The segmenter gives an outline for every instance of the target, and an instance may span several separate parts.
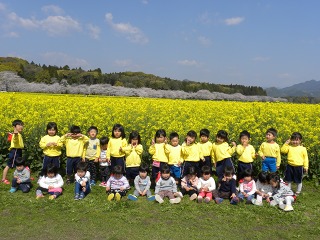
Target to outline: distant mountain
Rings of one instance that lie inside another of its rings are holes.
[[[293,85],[292,86],[280,89],[274,87],[268,88],[265,89],[267,93],[268,96],[275,97],[290,97],[288,96],[295,97],[320,97],[320,81],[312,80]]]

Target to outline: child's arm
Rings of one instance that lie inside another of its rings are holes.
[[[305,147],[303,147],[303,155],[302,153],[303,157],[303,162],[304,172],[307,173],[308,173],[309,161],[307,151]]]
[[[264,147],[265,143],[262,143],[259,148],[258,154],[262,159],[263,161],[265,158],[264,151]]]
[[[49,186],[46,182],[46,178],[47,177],[43,176],[39,179],[38,185],[39,183],[39,186],[43,188],[48,189]]]
[[[99,162],[100,154],[101,153],[100,140],[97,144],[97,146],[95,158],[94,162]]]
[[[210,185],[208,189],[210,192],[216,189],[216,185],[214,180],[211,176],[209,179]]]
[[[106,184],[106,190],[107,192],[111,190],[111,179],[113,179],[112,175],[108,180]]]
[[[279,145],[277,145],[277,151],[276,164],[278,170],[280,168],[281,160],[281,154]]]
[[[289,146],[290,142],[290,139],[288,139],[283,145],[281,148],[281,153],[286,154],[289,152],[290,144]]]
[[[42,137],[39,143],[39,145],[41,149],[46,149],[44,148],[48,147],[48,145],[46,145],[51,143],[47,143],[46,138],[44,137]]]
[[[158,194],[160,190],[161,177],[157,182],[155,188],[155,194]]]
[[[56,177],[57,182],[52,186],[55,188],[61,188],[63,186],[64,182],[62,176],[59,174],[57,174]]]
[[[140,155],[143,153],[143,146],[140,144],[139,144],[134,148],[137,154]]]
[[[140,179],[139,175],[137,175],[134,180],[134,182],[135,190],[137,190],[141,195],[142,193],[140,189],[139,182],[139,177]]]
[[[19,180],[20,180],[20,183],[29,182],[30,180],[30,171],[28,169],[24,168],[22,172],[21,176]]]
[[[155,144],[152,144],[149,148],[149,153],[150,155],[154,155],[156,152]]]
[[[122,179],[123,184],[120,188],[121,191],[122,189],[122,191],[130,188],[129,182],[128,182],[127,178],[123,176]]]
[[[256,191],[256,184],[254,180],[252,180],[252,187],[251,191],[246,194],[250,195],[253,195]]]
[[[173,193],[176,193],[177,191],[177,186],[175,181],[173,177],[170,177],[171,179],[173,191]]]

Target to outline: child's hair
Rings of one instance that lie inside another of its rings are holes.
[[[106,136],[102,137],[100,139],[100,144],[101,146],[104,145],[108,144],[109,140],[110,139]]]
[[[273,182],[277,183],[276,189],[277,188],[281,187],[280,186],[280,176],[276,173],[270,173],[269,178],[270,178],[269,182]]]
[[[113,174],[123,174],[123,169],[121,165],[116,165],[113,169]]]
[[[88,164],[85,162],[79,162],[76,167],[77,172],[78,171],[82,171],[86,172],[87,170]]]
[[[296,132],[292,133],[292,134],[290,138],[290,140],[298,140],[296,139],[302,140],[302,136],[299,132]]]
[[[45,173],[44,174],[46,177],[47,175],[47,174],[51,173],[55,174],[53,175],[56,176],[58,172],[58,168],[53,164],[51,163],[47,165],[47,168]]]
[[[162,173],[168,174],[169,172],[170,174],[170,166],[169,168],[168,164],[163,164],[163,166],[162,166],[160,171],[162,175]]]
[[[148,174],[149,170],[149,166],[145,163],[142,163],[139,167],[139,172],[144,172],[142,173],[147,172]]]
[[[230,176],[234,175],[234,171],[233,167],[229,166],[227,166],[226,168],[225,166],[224,173],[223,171],[224,176]]]
[[[200,132],[200,137],[203,136],[204,136],[209,138],[210,134],[210,131],[207,129],[201,129]]]
[[[206,175],[211,174],[210,167],[206,165],[202,167],[201,170],[202,174]]]
[[[48,130],[54,129],[57,135],[58,131],[58,128],[56,123],[54,122],[48,122],[46,129],[47,134],[48,134]]]
[[[253,175],[253,170],[248,168],[244,170],[242,174],[242,178],[247,177],[252,177]]]
[[[224,140],[224,142],[227,142],[228,140],[228,133],[224,130],[219,130],[216,135],[216,138],[220,138]]]
[[[162,137],[160,136],[166,137],[166,131],[163,129],[158,129],[155,134],[155,136],[154,140],[156,141],[156,138]]]
[[[251,138],[249,137],[251,137],[249,132],[247,130],[243,130],[245,131],[240,132],[239,139],[240,139],[245,136],[249,139]]]
[[[172,140],[172,139],[177,137],[179,140],[179,136],[177,132],[171,132],[169,136],[169,139]]]
[[[192,166],[188,168],[186,174],[189,175],[197,175],[197,171],[196,171],[195,167]]]
[[[114,125],[112,129],[112,137],[115,138],[114,132],[115,130],[119,130],[121,133],[121,137],[124,138],[126,137],[125,133],[124,128],[121,124],[114,124]]]
[[[77,134],[81,133],[81,130],[79,126],[73,125],[70,127],[70,132],[73,134]]]
[[[131,140],[137,139],[138,140],[138,144],[141,144],[141,137],[138,131],[134,131],[134,129],[129,135],[129,143],[131,143]]]
[[[197,133],[193,130],[191,130],[187,132],[187,136],[190,137],[191,137],[196,139],[197,137]]]
[[[87,131],[88,134],[91,130],[95,130],[98,135],[98,128],[95,126],[90,126]]]
[[[267,128],[266,134],[270,133],[271,134],[275,137],[277,137],[277,130],[274,128],[269,128],[268,130]]]
[[[13,121],[12,124],[13,127],[16,127],[16,125],[22,125],[23,127],[24,124],[22,120],[17,119]]]
[[[15,165],[18,166],[24,166],[25,164],[25,162],[23,158],[19,157],[15,160]]]
[[[268,173],[263,171],[259,173],[258,176],[258,180],[262,183],[267,184],[265,183],[269,183],[270,177]]]

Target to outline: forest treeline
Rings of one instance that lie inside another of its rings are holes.
[[[179,90],[187,92],[196,92],[200,90],[208,90],[211,92],[219,92],[228,94],[239,93],[248,96],[252,96],[256,95],[261,96],[267,96],[266,91],[261,87],[257,86],[229,85],[217,84],[184,80],[175,80],[167,77],[163,78],[154,75],[141,72],[128,72],[102,73],[100,68],[86,71],[80,68],[71,68],[67,65],[60,67],[56,66],[35,64],[34,62],[29,63],[28,61],[19,58],[9,57],[0,57],[0,71],[11,71],[15,72],[20,76],[30,82],[43,83],[51,84],[56,82],[70,85],[75,84],[85,84],[89,85],[96,84],[109,84],[113,86],[121,86],[129,88],[140,88],[144,87],[159,90]]]

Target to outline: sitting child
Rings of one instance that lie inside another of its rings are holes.
[[[198,180],[197,173],[194,167],[191,166],[186,172],[186,175],[182,178],[181,183],[181,193],[183,198],[183,195],[188,194],[191,201],[195,200],[197,197],[198,190],[197,188],[198,184]]]
[[[283,182],[281,180],[278,174],[276,173],[271,173],[270,176],[270,185],[271,185],[273,189],[273,193],[272,197],[273,199],[270,203],[271,206],[274,206],[279,205],[279,208],[283,209],[285,211],[293,211],[292,203],[294,202],[295,198],[293,191]]]
[[[49,199],[51,200],[55,199],[61,195],[62,193],[62,187],[64,183],[62,178],[60,174],[58,174],[58,170],[55,165],[51,164],[48,164],[47,169],[43,176],[40,178],[38,182],[39,186],[36,191],[36,197],[37,199],[42,198],[44,197],[42,192],[49,193]]]
[[[108,195],[107,199],[110,201],[114,199],[117,201],[120,201],[122,197],[126,196],[126,194],[130,187],[129,183],[126,177],[124,176],[123,175],[123,169],[121,165],[116,165],[113,169],[113,174],[108,180],[106,186],[106,192]]]
[[[252,201],[253,204],[258,206],[262,206],[263,204],[263,199],[265,199],[269,204],[270,200],[270,196],[272,195],[272,191],[273,191],[271,186],[269,183],[269,174],[266,172],[260,172],[258,175],[258,179],[256,183],[256,198],[253,198]]]
[[[174,194],[177,193],[177,186],[174,178],[170,176],[170,169],[168,165],[164,163],[160,171],[160,178],[157,182],[155,188],[155,200],[160,203],[160,204],[164,202],[164,197],[168,197],[170,199],[170,203],[174,204],[175,203],[180,203],[181,199],[180,197],[175,197]]]
[[[222,199],[231,199],[230,203],[232,204],[236,204],[240,201],[239,200],[236,195],[237,194],[236,185],[236,181],[233,177],[234,173],[233,167],[229,166],[226,166],[224,170],[223,177],[219,182],[218,189],[213,190],[213,196],[215,200],[216,203],[219,204],[224,200]]]
[[[198,201],[200,204],[203,200],[203,198],[205,202],[208,203],[212,200],[212,191],[215,190],[216,186],[214,179],[211,176],[211,171],[210,166],[204,165],[201,170],[202,172],[202,177],[199,178],[198,186],[197,187],[199,191],[198,200]]]
[[[32,185],[30,179],[30,170],[26,167],[23,165],[25,164],[23,159],[20,157],[18,158],[17,158],[15,162],[16,170],[15,170],[13,175],[14,175],[12,182],[12,187],[11,185],[10,193],[14,193],[15,192],[19,189],[24,193],[26,193],[30,191]]]
[[[128,199],[131,200],[136,201],[138,196],[146,196],[149,201],[151,201],[155,200],[155,198],[151,193],[150,189],[151,183],[150,177],[146,174],[148,174],[148,166],[145,164],[141,164],[139,168],[139,175],[136,176],[134,180],[134,184],[135,188],[134,193],[128,195]]]
[[[246,204],[250,204],[253,202],[251,201],[254,197],[254,193],[256,192],[256,184],[252,177],[252,169],[246,168],[242,173],[242,177],[243,177],[239,182],[239,188],[240,194],[239,192],[238,197],[242,202],[245,198],[247,200],[246,203]]]
[[[75,177],[75,191],[74,189],[75,194],[74,199],[76,200],[80,200],[84,198],[85,196],[89,194],[91,190],[90,185],[90,173],[91,172],[87,171],[88,163],[84,162],[79,162],[77,165]]]

